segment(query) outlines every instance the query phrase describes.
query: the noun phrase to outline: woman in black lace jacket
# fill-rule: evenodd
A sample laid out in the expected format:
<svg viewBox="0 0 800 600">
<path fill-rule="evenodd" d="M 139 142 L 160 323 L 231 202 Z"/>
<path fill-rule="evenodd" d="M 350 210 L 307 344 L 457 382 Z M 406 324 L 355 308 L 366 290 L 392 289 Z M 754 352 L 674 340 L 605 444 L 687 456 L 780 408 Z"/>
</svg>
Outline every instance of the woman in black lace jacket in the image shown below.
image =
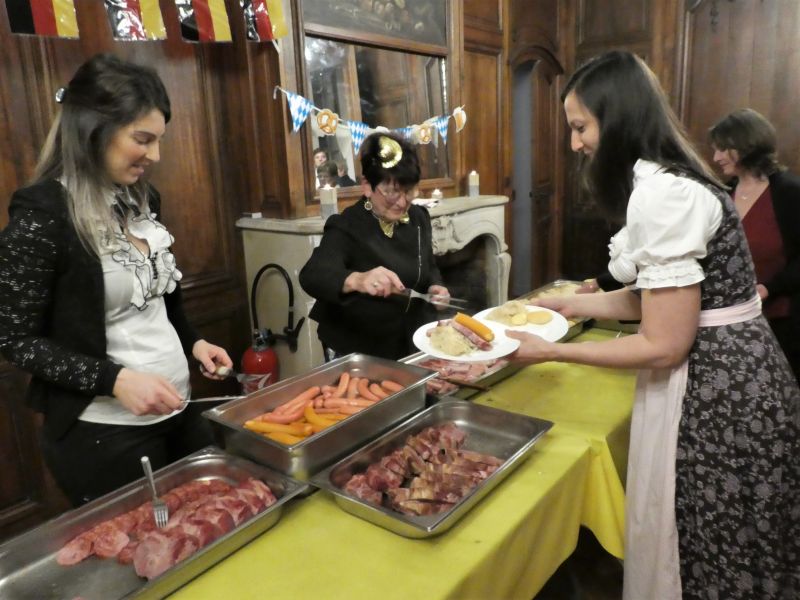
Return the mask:
<svg viewBox="0 0 800 600">
<path fill-rule="evenodd" d="M 62 104 L 44 147 L 31 185 L 17 191 L 10 202 L 10 224 L 0 234 L 0 352 L 14 365 L 32 374 L 27 400 L 32 408 L 44 414 L 43 454 L 57 482 L 75 505 L 91 500 L 141 476 L 140 456 L 147 455 L 156 469 L 212 442 L 203 420 L 185 404 L 190 395 L 187 353 L 192 355 L 213 373 L 217 365 L 233 365 L 225 350 L 200 339 L 183 314 L 179 283 L 181 276 L 170 249 L 173 239 L 160 220 L 160 198 L 156 190 L 141 179 L 145 170 L 159 159 L 159 144 L 170 116 L 170 103 L 162 82 L 154 70 L 107 55 L 98 55 L 84 63 L 55 99 Z"/>
</svg>

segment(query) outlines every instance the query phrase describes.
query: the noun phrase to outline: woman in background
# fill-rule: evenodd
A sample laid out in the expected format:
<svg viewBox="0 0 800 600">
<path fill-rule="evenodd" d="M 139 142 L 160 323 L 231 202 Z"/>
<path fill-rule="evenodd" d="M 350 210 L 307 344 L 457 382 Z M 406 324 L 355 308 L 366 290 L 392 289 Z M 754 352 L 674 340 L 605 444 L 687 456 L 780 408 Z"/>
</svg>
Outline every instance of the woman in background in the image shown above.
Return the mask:
<svg viewBox="0 0 800 600">
<path fill-rule="evenodd" d="M 357 352 L 393 359 L 404 357 L 416 351 L 411 339 L 418 327 L 437 318 L 436 311 L 429 303 L 398 294 L 408 288 L 449 298 L 449 292 L 441 283 L 441 277 L 434 258 L 430 217 L 426 209 L 412 204 L 420 178 L 419 161 L 414 147 L 399 137 L 386 133 L 376 133 L 366 138 L 361 148 L 362 180 L 362 199 L 338 215 L 333 215 L 326 220 L 323 238 L 300 273 L 299 280 L 304 290 L 317 300 L 309 316 L 319 323 L 318 332 L 323 345 L 338 355 Z"/>
<path fill-rule="evenodd" d="M 160 220 L 160 195 L 141 176 L 160 159 L 160 142 L 171 114 L 170 102 L 160 77 L 152 70 L 103 53 L 85 62 L 56 97 L 62 106 L 46 140 L 32 183 L 14 193 L 9 209 L 10 223 L 0 234 L 0 350 L 9 362 L 31 374 L 28 403 L 44 416 L 42 444 L 44 457 L 58 484 L 74 505 L 85 503 L 142 476 L 140 457 L 147 454 L 155 470 L 213 442 L 207 423 L 185 402 L 190 398 L 188 352 L 213 374 L 217 365 L 233 366 L 224 349 L 200 339 L 183 314 L 179 282 L 181 275 L 170 249 L 173 239 Z"/>
<path fill-rule="evenodd" d="M 734 203 L 740 216 L 753 258 L 758 285 L 757 290 L 763 302 L 764 312 L 790 363 L 796 378 L 800 379 L 800 177 L 790 173 L 778 162 L 776 132 L 771 123 L 754 109 L 741 109 L 731 113 L 710 128 L 709 134 L 714 151 L 714 160 L 734 187 Z"/>
<path fill-rule="evenodd" d="M 655 77 L 641 59 L 629 52 L 613 51 L 587 62 L 571 76 L 562 95 L 574 151 L 586 154 L 585 173 L 588 190 L 612 211 L 624 211 L 627 225 L 612 239 L 610 271 L 618 278 L 639 288 L 542 300 L 541 305 L 560 311 L 565 317 L 582 316 L 642 321 L 639 333 L 610 341 L 575 344 L 550 343 L 530 334 L 507 332 L 522 342 L 516 358 L 531 363 L 558 361 L 618 368 L 640 368 L 632 418 L 626 494 L 624 597 L 628 600 L 795 598 L 800 594 L 800 390 L 761 309 L 750 255 L 736 210 L 728 194 L 690 144 Z"/>
</svg>

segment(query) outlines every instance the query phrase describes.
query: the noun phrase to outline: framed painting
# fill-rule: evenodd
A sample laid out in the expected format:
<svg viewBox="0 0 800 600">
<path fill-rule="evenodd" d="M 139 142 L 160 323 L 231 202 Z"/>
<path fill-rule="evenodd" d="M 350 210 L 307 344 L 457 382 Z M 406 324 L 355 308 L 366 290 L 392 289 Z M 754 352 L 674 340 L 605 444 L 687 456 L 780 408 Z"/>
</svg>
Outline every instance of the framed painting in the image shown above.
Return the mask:
<svg viewBox="0 0 800 600">
<path fill-rule="evenodd" d="M 447 0 L 302 0 L 302 10 L 305 30 L 310 33 L 348 40 L 359 40 L 390 47 L 407 48 L 434 54 L 447 54 Z"/>
</svg>

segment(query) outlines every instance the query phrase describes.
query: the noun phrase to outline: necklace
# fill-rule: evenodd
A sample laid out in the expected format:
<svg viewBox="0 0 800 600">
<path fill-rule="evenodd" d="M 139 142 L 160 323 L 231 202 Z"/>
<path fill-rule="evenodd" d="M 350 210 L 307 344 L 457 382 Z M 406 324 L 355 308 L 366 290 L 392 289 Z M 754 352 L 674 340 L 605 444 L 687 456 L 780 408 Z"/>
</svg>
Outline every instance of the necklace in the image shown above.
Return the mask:
<svg viewBox="0 0 800 600">
<path fill-rule="evenodd" d="M 397 223 L 406 224 L 409 222 L 409 217 L 407 213 L 402 216 L 398 221 L 386 221 L 381 217 L 377 215 L 374 211 L 370 211 L 373 217 L 377 220 L 382 231 L 387 237 L 392 238 L 393 236 L 394 230 Z"/>
</svg>

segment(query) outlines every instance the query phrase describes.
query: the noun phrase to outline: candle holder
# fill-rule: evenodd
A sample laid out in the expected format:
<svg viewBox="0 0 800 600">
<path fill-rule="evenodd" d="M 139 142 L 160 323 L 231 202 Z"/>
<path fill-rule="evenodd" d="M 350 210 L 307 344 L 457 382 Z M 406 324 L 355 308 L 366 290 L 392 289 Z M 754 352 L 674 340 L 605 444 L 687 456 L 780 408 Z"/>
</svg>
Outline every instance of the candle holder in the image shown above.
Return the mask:
<svg viewBox="0 0 800 600">
<path fill-rule="evenodd" d="M 323 220 L 325 220 L 332 215 L 338 213 L 337 198 L 337 190 L 329 185 L 327 184 L 319 189 L 320 199 L 320 215 Z"/>
<path fill-rule="evenodd" d="M 469 173 L 468 178 L 468 197 L 475 197 L 479 195 L 479 174 L 474 170 Z"/>
</svg>

